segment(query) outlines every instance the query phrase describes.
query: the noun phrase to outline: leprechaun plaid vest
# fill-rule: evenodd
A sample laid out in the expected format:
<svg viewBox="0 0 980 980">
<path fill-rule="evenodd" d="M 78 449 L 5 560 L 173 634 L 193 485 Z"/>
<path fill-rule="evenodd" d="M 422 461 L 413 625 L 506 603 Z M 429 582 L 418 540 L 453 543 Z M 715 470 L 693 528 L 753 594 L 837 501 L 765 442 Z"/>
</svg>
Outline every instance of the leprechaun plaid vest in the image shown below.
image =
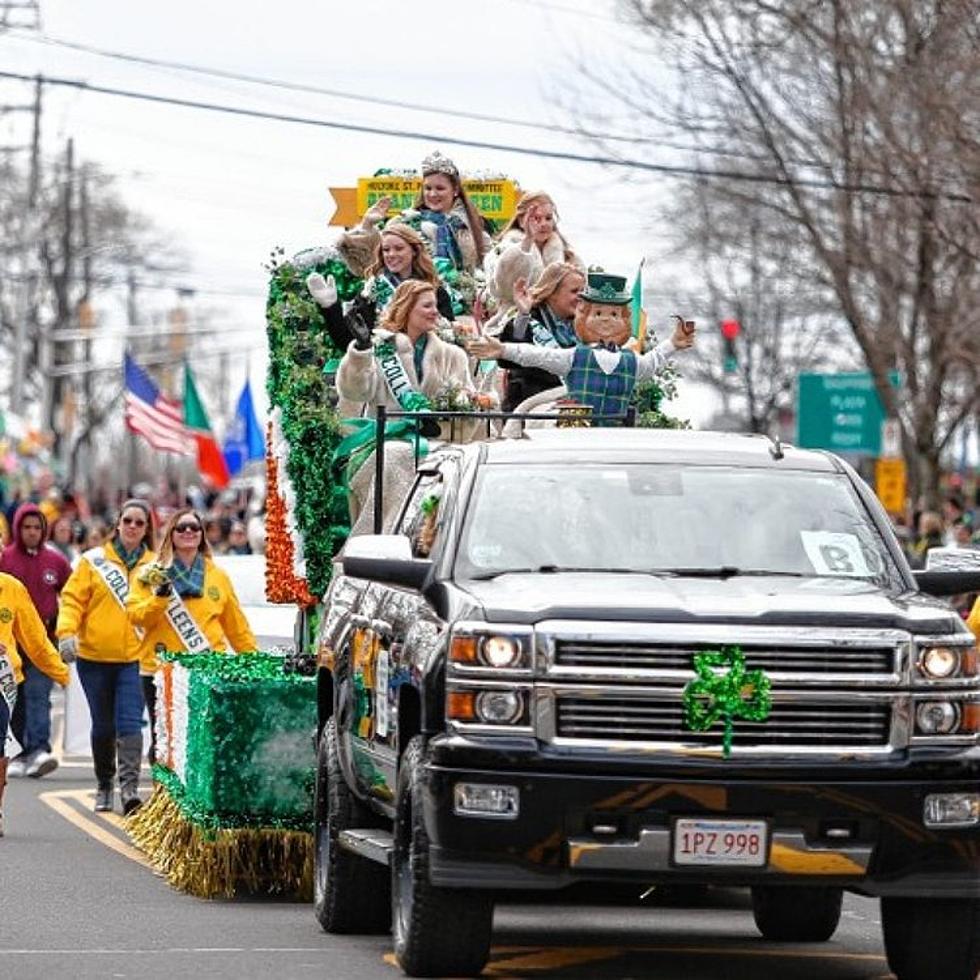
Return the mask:
<svg viewBox="0 0 980 980">
<path fill-rule="evenodd" d="M 636 383 L 637 363 L 635 354 L 631 351 L 621 349 L 619 363 L 610 374 L 605 373 L 595 359 L 595 348 L 580 345 L 575 350 L 572 366 L 565 380 L 569 396 L 579 402 L 591 406 L 593 415 L 625 415 Z M 613 424 L 606 422 L 599 425 Z"/>
</svg>

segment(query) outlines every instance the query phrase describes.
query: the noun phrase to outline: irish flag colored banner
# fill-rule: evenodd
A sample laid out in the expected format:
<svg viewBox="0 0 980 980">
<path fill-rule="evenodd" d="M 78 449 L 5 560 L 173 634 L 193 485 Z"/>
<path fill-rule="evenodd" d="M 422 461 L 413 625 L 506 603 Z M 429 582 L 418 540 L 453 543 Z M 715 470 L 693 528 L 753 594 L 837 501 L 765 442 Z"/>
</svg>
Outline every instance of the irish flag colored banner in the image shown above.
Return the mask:
<svg viewBox="0 0 980 980">
<path fill-rule="evenodd" d="M 188 435 L 194 439 L 197 447 L 198 465 L 201 475 L 207 479 L 214 488 L 219 489 L 226 487 L 229 482 L 229 476 L 224 457 L 214 437 L 207 414 L 197 390 L 189 365 L 185 365 L 184 384 L 184 422 Z"/>
<path fill-rule="evenodd" d="M 631 295 L 631 316 L 632 336 L 642 341 L 645 337 L 646 331 L 646 315 L 642 301 L 642 276 L 643 260 L 641 260 L 633 285 Z"/>
</svg>

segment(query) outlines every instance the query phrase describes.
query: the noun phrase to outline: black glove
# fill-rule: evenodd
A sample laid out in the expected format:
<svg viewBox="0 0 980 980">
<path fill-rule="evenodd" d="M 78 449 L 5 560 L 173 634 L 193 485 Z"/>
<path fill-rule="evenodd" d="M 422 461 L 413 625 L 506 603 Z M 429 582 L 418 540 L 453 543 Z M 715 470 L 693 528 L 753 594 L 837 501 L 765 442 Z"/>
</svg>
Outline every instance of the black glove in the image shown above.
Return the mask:
<svg viewBox="0 0 980 980">
<path fill-rule="evenodd" d="M 171 596 L 173 589 L 173 584 L 169 581 L 158 586 L 153 589 L 154 595 L 161 597 Z"/>
<path fill-rule="evenodd" d="M 348 318 L 348 326 L 353 337 L 355 348 L 359 350 L 368 350 L 372 347 L 371 338 L 371 332 L 361 316 L 355 313 Z"/>
<path fill-rule="evenodd" d="M 421 418 L 419 421 L 421 435 L 427 438 L 438 438 L 441 434 L 441 428 L 440 424 L 436 419 L 430 418 Z"/>
</svg>

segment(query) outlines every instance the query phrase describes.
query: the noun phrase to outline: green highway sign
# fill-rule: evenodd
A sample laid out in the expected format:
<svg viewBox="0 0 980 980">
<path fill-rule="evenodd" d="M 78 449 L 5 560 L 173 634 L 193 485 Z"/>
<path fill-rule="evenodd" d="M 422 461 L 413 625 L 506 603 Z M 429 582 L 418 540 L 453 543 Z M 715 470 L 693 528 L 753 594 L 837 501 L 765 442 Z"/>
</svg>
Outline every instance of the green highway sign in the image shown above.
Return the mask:
<svg viewBox="0 0 980 980">
<path fill-rule="evenodd" d="M 855 453 L 879 456 L 881 447 L 882 425 L 885 415 L 871 375 L 868 371 L 830 374 L 800 374 L 798 380 L 798 396 L 797 413 L 798 435 L 797 444 L 804 448 L 821 448 L 840 453 Z M 892 384 L 898 387 L 899 377 L 896 371 L 892 376 Z"/>
</svg>

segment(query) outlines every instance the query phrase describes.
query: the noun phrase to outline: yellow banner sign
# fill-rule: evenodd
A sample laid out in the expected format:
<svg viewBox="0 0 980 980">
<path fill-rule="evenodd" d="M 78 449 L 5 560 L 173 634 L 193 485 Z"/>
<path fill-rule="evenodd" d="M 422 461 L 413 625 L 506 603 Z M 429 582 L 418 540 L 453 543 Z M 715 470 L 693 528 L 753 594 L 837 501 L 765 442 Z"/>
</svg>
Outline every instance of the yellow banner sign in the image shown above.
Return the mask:
<svg viewBox="0 0 980 980">
<path fill-rule="evenodd" d="M 907 480 L 906 465 L 904 459 L 880 458 L 875 461 L 875 481 L 876 493 L 886 511 L 893 514 L 902 514 L 905 509 L 907 490 Z"/>
<path fill-rule="evenodd" d="M 349 225 L 354 223 L 374 204 L 383 197 L 392 198 L 388 216 L 392 216 L 414 206 L 421 190 L 421 177 L 411 178 L 382 175 L 358 179 L 356 191 L 356 215 L 352 216 L 350 205 L 350 196 L 354 190 L 343 188 L 330 188 L 331 192 L 338 204 L 338 210 L 330 221 L 331 225 Z M 479 212 L 488 219 L 504 223 L 513 215 L 521 191 L 515 181 L 509 179 L 491 180 L 467 180 L 462 182 L 467 195 Z"/>
</svg>

